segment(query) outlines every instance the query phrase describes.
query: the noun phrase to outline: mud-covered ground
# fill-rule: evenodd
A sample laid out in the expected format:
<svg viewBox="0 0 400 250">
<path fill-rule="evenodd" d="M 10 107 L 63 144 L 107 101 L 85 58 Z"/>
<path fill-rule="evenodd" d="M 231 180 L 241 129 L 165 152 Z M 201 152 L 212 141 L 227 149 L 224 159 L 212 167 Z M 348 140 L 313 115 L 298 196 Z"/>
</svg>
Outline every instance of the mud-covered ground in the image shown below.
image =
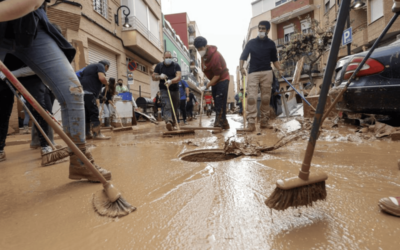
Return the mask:
<svg viewBox="0 0 400 250">
<path fill-rule="evenodd" d="M 132 132 L 108 133 L 113 136 L 111 141 L 88 141 L 93 144 L 92 151 L 98 165 L 112 171 L 113 182 L 127 201 L 137 207 L 137 211 L 125 217 L 114 219 L 99 216 L 92 207 L 92 195 L 103 186 L 83 181 L 72 181 L 68 179 L 68 162 L 46 167 L 41 166 L 39 150 L 30 149 L 28 144 L 6 147 L 7 161 L 0 163 L 0 249 L 400 249 L 400 219 L 381 212 L 377 205 L 378 199 L 389 196 L 400 196 L 400 172 L 396 163 L 400 157 L 400 143 L 386 138 L 377 139 L 355 132 L 356 127 L 340 123 L 338 128 L 331 128 L 331 124 L 326 125 L 318 142 L 311 171 L 323 171 L 328 173 L 327 187 L 328 197 L 326 201 L 316 203 L 314 207 L 291 209 L 283 212 L 271 211 L 263 202 L 274 189 L 277 179 L 296 176 L 302 162 L 307 140 L 307 123 L 300 131 L 305 134 L 295 141 L 277 150 L 257 156 L 241 156 L 228 161 L 210 162 L 187 162 L 179 159 L 179 154 L 192 150 L 223 148 L 225 140 L 235 134 L 242 118 L 235 115 L 228 115 L 232 130 L 218 134 L 202 131 L 180 137 L 162 138 L 163 124 L 140 123 Z M 263 146 L 271 146 L 283 136 L 297 127 L 296 121 L 284 126 L 285 120 L 276 120 L 274 130 L 263 130 L 259 136 L 255 133 L 247 135 L 248 139 Z M 204 117 L 203 124 L 208 126 L 212 122 Z M 18 136 L 12 136 L 9 140 L 18 140 Z M 194 121 L 189 125 L 196 126 L 199 121 Z"/>
</svg>

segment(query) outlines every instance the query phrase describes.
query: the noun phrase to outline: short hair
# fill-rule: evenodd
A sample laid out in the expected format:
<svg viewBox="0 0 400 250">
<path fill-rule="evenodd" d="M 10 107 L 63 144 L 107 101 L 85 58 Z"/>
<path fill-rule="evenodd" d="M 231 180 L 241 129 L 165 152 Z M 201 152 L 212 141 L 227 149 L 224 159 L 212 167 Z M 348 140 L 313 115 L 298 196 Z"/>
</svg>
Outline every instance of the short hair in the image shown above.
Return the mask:
<svg viewBox="0 0 400 250">
<path fill-rule="evenodd" d="M 100 61 L 99 62 L 99 63 L 104 65 L 105 66 L 110 66 L 110 62 L 108 60 L 104 59 Z"/>
<path fill-rule="evenodd" d="M 169 51 L 165 51 L 164 53 L 164 57 L 167 53 L 171 54 L 172 57 L 172 53 Z"/>
<path fill-rule="evenodd" d="M 262 25 L 266 27 L 266 30 L 270 30 L 270 28 L 271 26 L 269 21 L 260 21 L 258 25 Z"/>
<path fill-rule="evenodd" d="M 119 80 L 118 78 L 118 81 L 122 81 L 124 80 L 120 78 Z"/>
<path fill-rule="evenodd" d="M 207 42 L 206 38 L 202 37 L 203 36 L 199 36 L 197 37 L 196 37 L 194 41 L 194 45 L 196 48 L 196 49 L 207 46 Z"/>
</svg>

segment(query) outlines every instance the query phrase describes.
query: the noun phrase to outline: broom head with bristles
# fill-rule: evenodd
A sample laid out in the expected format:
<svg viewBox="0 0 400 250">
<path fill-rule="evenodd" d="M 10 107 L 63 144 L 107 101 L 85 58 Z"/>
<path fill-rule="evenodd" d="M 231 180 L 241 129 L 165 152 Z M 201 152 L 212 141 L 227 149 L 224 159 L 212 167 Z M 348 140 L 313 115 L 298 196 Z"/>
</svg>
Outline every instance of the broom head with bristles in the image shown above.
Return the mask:
<svg viewBox="0 0 400 250">
<path fill-rule="evenodd" d="M 104 190 L 99 191 L 93 195 L 93 205 L 96 212 L 103 216 L 113 217 L 112 218 L 125 216 L 136 210 L 136 208 L 130 204 L 122 197 L 120 193 L 111 183 L 107 182 L 104 186 Z"/>
<path fill-rule="evenodd" d="M 131 127 L 120 127 L 118 128 L 113 128 L 113 132 L 120 132 L 133 130 L 133 128 Z"/>
<path fill-rule="evenodd" d="M 277 180 L 277 186 L 272 194 L 268 198 L 265 202 L 266 205 L 272 209 L 280 210 L 284 210 L 290 207 L 308 206 L 312 206 L 312 203 L 321 200 L 325 200 L 327 195 L 325 186 L 325 182 L 328 178 L 327 174 L 323 173 L 310 175 L 307 181 L 302 180 L 298 177 L 282 180 Z"/>
<path fill-rule="evenodd" d="M 65 158 L 70 156 L 70 153 L 67 147 L 63 147 L 42 155 L 42 166 L 46 166 L 57 163 L 59 161 Z"/>
</svg>

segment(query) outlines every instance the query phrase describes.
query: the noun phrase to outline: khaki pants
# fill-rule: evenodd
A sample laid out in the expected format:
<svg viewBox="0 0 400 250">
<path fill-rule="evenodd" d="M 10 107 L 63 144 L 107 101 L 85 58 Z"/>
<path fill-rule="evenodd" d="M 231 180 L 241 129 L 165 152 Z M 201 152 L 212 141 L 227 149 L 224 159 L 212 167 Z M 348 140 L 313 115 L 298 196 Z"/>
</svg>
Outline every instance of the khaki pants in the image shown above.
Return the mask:
<svg viewBox="0 0 400 250">
<path fill-rule="evenodd" d="M 260 115 L 261 121 L 268 121 L 270 114 L 269 115 L 270 107 L 269 109 L 271 94 L 271 90 L 273 79 L 273 74 L 272 69 L 268 71 L 255 72 L 248 75 L 247 88 L 246 86 L 247 96 L 247 101 L 246 105 L 247 117 L 248 123 L 255 123 L 257 115 L 257 102 L 258 90 L 261 89 L 261 96 Z"/>
</svg>

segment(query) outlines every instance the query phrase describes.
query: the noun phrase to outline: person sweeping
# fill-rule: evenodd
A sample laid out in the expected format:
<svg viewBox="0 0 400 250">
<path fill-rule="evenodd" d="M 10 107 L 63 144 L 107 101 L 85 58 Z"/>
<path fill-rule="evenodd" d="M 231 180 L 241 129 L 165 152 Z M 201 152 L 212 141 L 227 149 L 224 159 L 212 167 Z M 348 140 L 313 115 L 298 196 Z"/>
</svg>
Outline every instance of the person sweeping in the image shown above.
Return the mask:
<svg viewBox="0 0 400 250">
<path fill-rule="evenodd" d="M 194 45 L 198 51 L 201 56 L 202 60 L 202 69 L 204 73 L 210 81 L 205 87 L 205 90 L 212 86 L 212 94 L 214 101 L 215 105 L 216 119 L 215 117 L 214 127 L 222 127 L 222 129 L 229 129 L 230 127 L 228 122 L 226 118 L 226 109 L 229 86 L 230 78 L 229 71 L 227 67 L 226 63 L 222 55 L 218 51 L 217 47 L 212 45 L 208 45 L 206 38 L 200 36 L 195 38 Z"/>
<path fill-rule="evenodd" d="M 163 114 L 163 118 L 166 124 L 167 131 L 172 131 L 174 126 L 176 126 L 177 122 L 174 117 L 171 105 L 170 97 L 169 97 L 167 88 L 169 88 L 170 93 L 173 106 L 176 114 L 177 114 L 178 109 L 180 101 L 179 90 L 178 84 L 181 79 L 181 69 L 179 65 L 173 61 L 171 52 L 167 51 L 164 54 L 164 61 L 157 64 L 152 75 L 152 79 L 155 81 L 159 81 L 159 86 L 161 95 L 162 105 L 164 108 Z"/>
</svg>

